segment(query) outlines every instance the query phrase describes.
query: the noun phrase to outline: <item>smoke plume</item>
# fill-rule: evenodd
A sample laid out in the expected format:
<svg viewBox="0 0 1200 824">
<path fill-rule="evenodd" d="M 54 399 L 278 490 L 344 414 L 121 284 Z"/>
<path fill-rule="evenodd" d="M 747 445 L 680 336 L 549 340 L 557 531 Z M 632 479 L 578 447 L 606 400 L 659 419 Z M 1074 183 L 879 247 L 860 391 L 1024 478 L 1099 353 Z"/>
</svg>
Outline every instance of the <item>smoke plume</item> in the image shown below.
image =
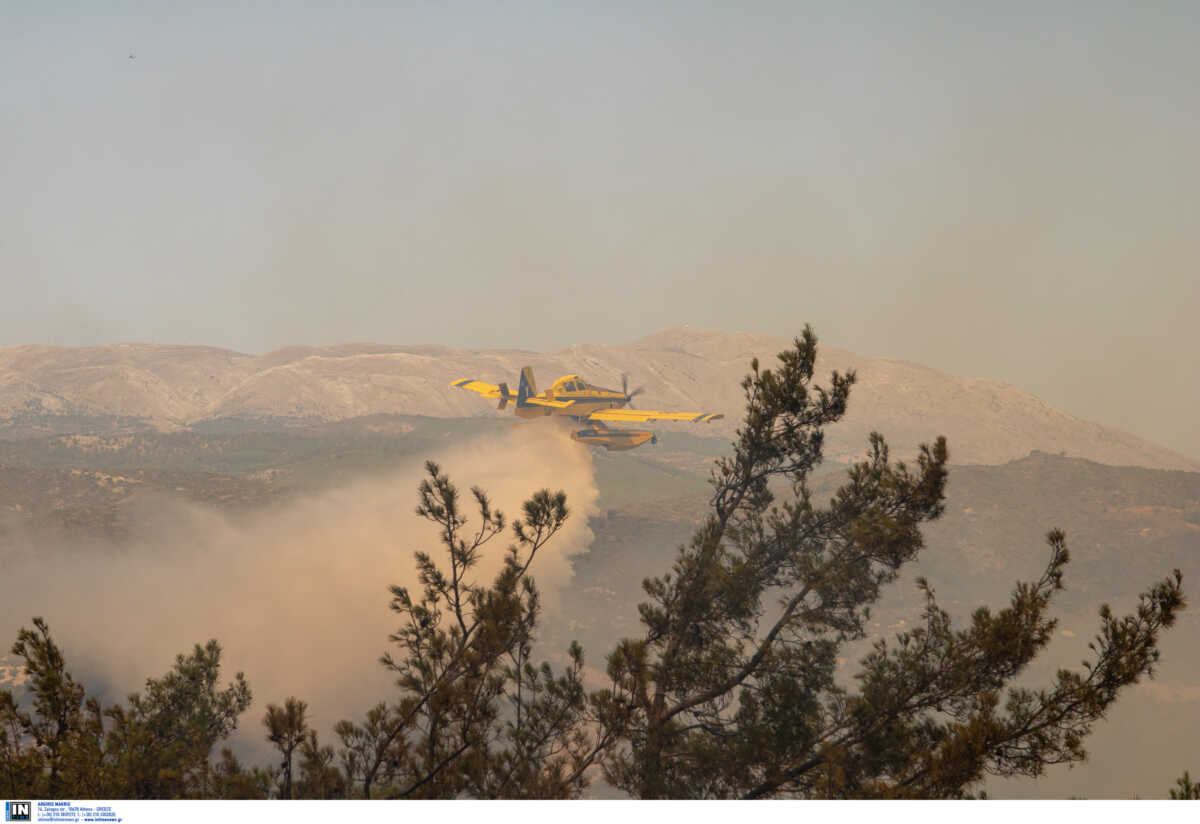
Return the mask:
<svg viewBox="0 0 1200 824">
<path fill-rule="evenodd" d="M 9 639 L 35 615 L 45 616 L 76 677 L 111 701 L 168 670 L 176 654 L 214 637 L 224 646 L 224 675 L 244 670 L 255 697 L 238 737 L 251 742 L 262 738 L 258 722 L 267 704 L 294 695 L 308 701 L 313 723 L 324 735 L 339 718 L 360 716 L 367 707 L 394 696 L 388 674 L 377 662 L 396 626 L 387 587 L 395 583 L 418 590 L 412 555 L 419 548 L 442 560 L 434 526 L 415 515 L 416 489 L 425 471 L 416 458 L 385 477 L 358 480 L 345 487 L 238 518 L 205 507 L 162 499 L 144 499 L 138 506 L 134 538 L 121 546 L 75 547 L 0 548 L 6 595 L 0 605 L 0 638 Z M 519 426 L 502 437 L 449 445 L 433 458 L 459 487 L 465 510 L 471 512 L 470 486 L 481 486 L 510 522 L 521 514 L 521 503 L 539 488 L 565 489 L 571 514 L 563 531 L 541 550 L 532 568 L 549 620 L 554 620 L 558 593 L 572 578 L 569 556 L 585 551 L 593 537 L 587 522 L 598 501 L 591 456 L 553 426 Z M 510 541 L 511 531 L 486 545 L 477 580 L 490 582 Z"/>
</svg>

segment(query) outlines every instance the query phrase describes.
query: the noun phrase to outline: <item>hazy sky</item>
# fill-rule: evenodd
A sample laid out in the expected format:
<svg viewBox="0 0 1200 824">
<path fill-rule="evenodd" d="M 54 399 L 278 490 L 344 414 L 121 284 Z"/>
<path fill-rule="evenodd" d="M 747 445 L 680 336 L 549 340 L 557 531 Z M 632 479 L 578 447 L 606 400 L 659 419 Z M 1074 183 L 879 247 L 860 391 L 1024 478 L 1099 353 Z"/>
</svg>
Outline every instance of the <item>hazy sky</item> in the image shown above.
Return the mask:
<svg viewBox="0 0 1200 824">
<path fill-rule="evenodd" d="M 828 344 L 1013 383 L 1076 415 L 1121 427 L 1200 458 L 1200 404 L 1200 3 L 891 3 L 251 3 L 80 3 L 4 0 L 0 15 L 0 342 L 76 345 L 126 341 L 201 343 L 259 352 L 287 344 L 362 341 L 547 349 L 575 342 L 625 342 L 671 324 L 792 335 L 808 320 Z"/>
</svg>

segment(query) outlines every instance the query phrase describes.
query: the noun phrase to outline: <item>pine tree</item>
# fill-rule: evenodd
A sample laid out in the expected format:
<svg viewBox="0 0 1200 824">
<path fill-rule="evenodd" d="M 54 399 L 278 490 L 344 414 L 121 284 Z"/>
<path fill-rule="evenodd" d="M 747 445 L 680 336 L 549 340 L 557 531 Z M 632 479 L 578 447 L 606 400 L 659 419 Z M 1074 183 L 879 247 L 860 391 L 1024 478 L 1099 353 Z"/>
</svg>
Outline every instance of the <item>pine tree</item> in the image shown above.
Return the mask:
<svg viewBox="0 0 1200 824">
<path fill-rule="evenodd" d="M 384 654 L 381 663 L 396 675 L 400 696 L 394 703 L 381 703 L 368 712 L 362 724 L 342 720 L 334 729 L 342 741 L 342 760 L 350 784 L 360 787 L 364 797 L 433 798 L 576 797 L 587 783 L 587 770 L 614 740 L 623 720 L 624 706 L 611 691 L 588 692 L 583 688 L 583 650 L 572 644 L 566 669 L 557 675 L 548 664 L 534 666 L 531 657 L 541 601 L 529 570 L 538 552 L 561 529 L 568 516 L 564 492 L 539 491 L 523 504 L 524 517 L 511 525 L 516 542 L 507 549 L 502 568 L 489 587 L 476 581 L 473 572 L 487 543 L 505 531 L 505 520 L 479 488 L 471 490 L 479 512 L 479 528 L 468 532 L 457 489 L 435 463 L 426 464 L 428 477 L 419 487 L 418 515 L 437 525 L 449 565 L 444 569 L 427 552 L 414 553 L 422 591 L 417 599 L 405 587 L 392 587 L 392 607 L 402 624 L 390 638 L 398 652 Z"/>
<path fill-rule="evenodd" d="M 207 798 L 227 800 L 264 800 L 270 797 L 271 788 L 276 784 L 277 773 L 273 770 L 256 767 L 245 768 L 229 747 L 223 747 L 217 762 L 213 764 L 209 773 Z"/>
<path fill-rule="evenodd" d="M 33 697 L 31 711 L 22 710 L 11 691 L 0 691 L 0 775 L 10 797 L 161 798 L 206 797 L 213 795 L 211 753 L 216 744 L 230 736 L 252 697 L 241 672 L 227 689 L 218 689 L 221 650 L 215 639 L 187 656 L 178 655 L 173 669 L 161 678 L 147 680 L 144 692 L 128 696 L 128 704 L 104 708 L 96 698 L 85 699 L 85 689 L 67 671 L 64 656 L 50 633 L 46 621 L 35 617 L 33 630 L 21 628 L 12 653 L 23 658 Z"/>
<path fill-rule="evenodd" d="M 1159 635 L 1184 605 L 1179 572 L 1142 595 L 1135 615 L 1117 618 L 1104 606 L 1093 658 L 1080 672 L 1061 670 L 1049 688 L 1028 691 L 1011 684 L 1051 639 L 1055 623 L 1047 613 L 1069 557 L 1062 532 L 1050 532 L 1048 565 L 1035 581 L 1018 584 L 1007 607 L 996 612 L 981 606 L 964 629 L 956 629 L 923 580 L 923 624 L 891 641 L 879 640 L 861 663 L 855 690 L 835 682 L 837 659 L 846 644 L 866 638 L 870 607 L 923 547 L 920 525 L 942 514 L 948 454 L 944 438 L 921 448 L 914 467 L 891 461 L 884 437 L 872 433 L 868 453 L 825 507 L 813 500 L 807 477 L 822 460 L 823 428 L 843 416 L 856 375 L 833 373 L 828 390 L 812 384 L 818 342 L 808 327 L 772 372 L 754 364 L 743 384 L 748 409 L 732 457 L 716 461 L 710 513 L 665 576 L 644 582 L 649 601 L 640 608 L 645 635 L 621 642 L 608 659 L 614 691 L 631 696 L 633 716 L 622 744 L 606 755 L 606 774 L 612 783 L 639 798 L 887 797 L 958 798 L 987 775 L 1038 775 L 1049 765 L 1084 759 L 1083 740 L 1124 687 L 1153 672 Z"/>
<path fill-rule="evenodd" d="M 103 713 L 112 723 L 104 738 L 103 757 L 111 766 L 113 797 L 148 798 L 209 797 L 210 760 L 214 747 L 234 733 L 239 717 L 251 705 L 251 692 L 242 673 L 236 673 L 232 683 L 224 689 L 219 689 L 221 647 L 215 639 L 202 646 L 196 645 L 190 655 L 178 655 L 171 671 L 159 679 L 148 679 L 143 693 L 129 695 L 127 708 L 116 704 Z"/>
<path fill-rule="evenodd" d="M 297 797 L 307 799 L 330 799 L 346 797 L 347 786 L 342 771 L 334 765 L 335 755 L 334 747 L 321 745 L 316 731 L 310 729 L 301 744 L 301 755 L 300 778 Z"/>
<path fill-rule="evenodd" d="M 1181 777 L 1177 779 L 1176 785 L 1177 789 L 1173 788 L 1169 791 L 1171 800 L 1200 800 L 1200 783 L 1194 783 L 1190 781 L 1189 771 L 1185 771 Z"/>
<path fill-rule="evenodd" d="M 13 790 L 8 796 L 60 797 L 64 790 L 64 776 L 71 737 L 80 724 L 85 689 L 66 670 L 64 658 L 60 649 L 51 637 L 47 623 L 40 617 L 34 617 L 34 630 L 21 627 L 11 653 L 23 658 L 33 696 L 32 713 L 20 710 L 11 691 L 0 691 L 0 743 L 3 747 L 1 772 Z"/>
<path fill-rule="evenodd" d="M 279 796 L 284 799 L 292 799 L 293 759 L 294 752 L 307 738 L 310 731 L 306 719 L 307 703 L 294 697 L 289 697 L 282 708 L 270 703 L 262 722 L 268 732 L 267 739 L 279 749 L 282 757 L 280 768 L 282 779 Z"/>
</svg>

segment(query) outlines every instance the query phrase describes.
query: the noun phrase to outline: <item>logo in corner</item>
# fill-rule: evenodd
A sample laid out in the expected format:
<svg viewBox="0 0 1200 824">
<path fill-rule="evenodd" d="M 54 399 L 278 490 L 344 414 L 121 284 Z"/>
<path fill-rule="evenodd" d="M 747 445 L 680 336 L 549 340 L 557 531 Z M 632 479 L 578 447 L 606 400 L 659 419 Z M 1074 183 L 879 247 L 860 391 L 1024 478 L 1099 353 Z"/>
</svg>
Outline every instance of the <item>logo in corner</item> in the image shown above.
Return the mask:
<svg viewBox="0 0 1200 824">
<path fill-rule="evenodd" d="M 32 802 L 28 801 L 10 801 L 5 803 L 5 821 L 12 822 L 30 822 L 32 819 L 31 813 L 32 809 Z"/>
</svg>

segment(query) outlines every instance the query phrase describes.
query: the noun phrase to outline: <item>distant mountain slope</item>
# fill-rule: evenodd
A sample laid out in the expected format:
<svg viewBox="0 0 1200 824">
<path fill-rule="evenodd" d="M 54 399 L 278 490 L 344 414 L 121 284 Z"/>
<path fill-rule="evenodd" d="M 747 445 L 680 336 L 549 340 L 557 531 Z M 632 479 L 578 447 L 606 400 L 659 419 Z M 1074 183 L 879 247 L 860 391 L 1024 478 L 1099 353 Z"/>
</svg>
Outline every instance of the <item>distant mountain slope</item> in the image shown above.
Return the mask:
<svg viewBox="0 0 1200 824">
<path fill-rule="evenodd" d="M 647 389 L 637 405 L 726 413 L 728 419 L 709 426 L 687 428 L 692 434 L 731 437 L 744 407 L 739 383 L 754 356 L 767 367 L 790 342 L 767 336 L 673 328 L 623 346 L 584 344 L 544 354 L 513 350 L 463 350 L 433 345 L 402 346 L 347 344 L 325 347 L 290 347 L 257 357 L 209 347 L 128 344 L 76 349 L 40 346 L 0 347 L 0 436 L 73 431 L 120 431 L 145 426 L 167 431 L 217 419 L 293 419 L 333 421 L 375 414 L 400 414 L 450 417 L 499 415 L 487 401 L 447 385 L 461 376 L 513 383 L 521 366 L 531 365 L 542 385 L 565 373 L 578 373 L 600 385 L 619 386 L 622 372 Z M 824 381 L 830 369 L 856 370 L 859 377 L 845 422 L 829 432 L 829 457 L 846 461 L 860 453 L 871 429 L 884 432 L 899 454 L 909 454 L 919 442 L 946 434 L 954 463 L 999 464 L 1039 450 L 1113 464 L 1200 471 L 1199 462 L 1115 429 L 1075 418 L 1014 387 L 995 382 L 958 377 L 899 360 L 867 357 L 825 346 L 818 369 Z"/>
</svg>

